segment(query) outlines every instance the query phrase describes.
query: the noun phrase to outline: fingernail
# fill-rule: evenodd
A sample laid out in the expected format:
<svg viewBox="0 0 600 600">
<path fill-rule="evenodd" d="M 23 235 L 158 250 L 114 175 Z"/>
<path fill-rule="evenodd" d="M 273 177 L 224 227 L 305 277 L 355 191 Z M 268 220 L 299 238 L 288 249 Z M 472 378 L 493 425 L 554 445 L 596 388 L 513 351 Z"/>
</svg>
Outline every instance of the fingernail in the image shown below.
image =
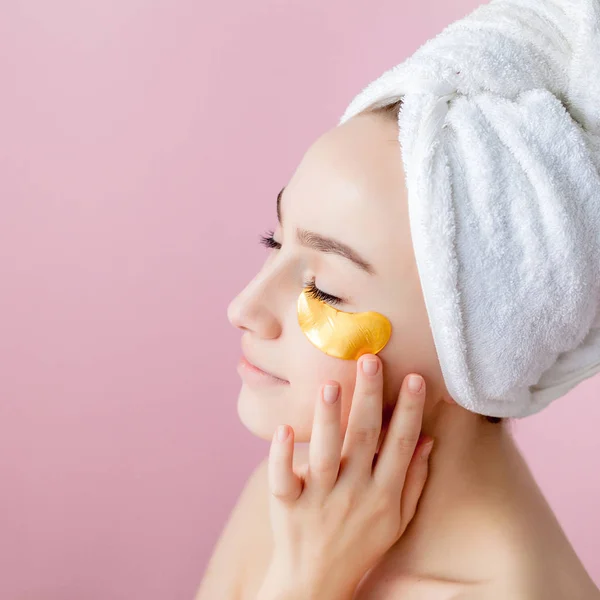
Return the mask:
<svg viewBox="0 0 600 600">
<path fill-rule="evenodd" d="M 325 401 L 329 404 L 333 404 L 337 400 L 338 394 L 338 386 L 336 385 L 327 384 L 324 388 L 323 393 L 323 397 Z"/>
<path fill-rule="evenodd" d="M 409 375 L 408 386 L 409 390 L 414 393 L 419 392 L 422 386 L 423 381 L 422 377 L 421 377 L 417 375 L 411 375 L 410 377 Z"/>
<path fill-rule="evenodd" d="M 432 450 L 434 443 L 434 441 L 432 441 L 424 445 L 421 455 L 422 459 L 425 460 L 428 458 Z"/>
<path fill-rule="evenodd" d="M 361 360 L 362 364 L 363 372 L 368 375 L 376 375 L 378 368 L 378 362 L 376 359 L 371 358 L 367 359 Z"/>
<path fill-rule="evenodd" d="M 287 425 L 280 425 L 278 428 L 277 433 L 277 437 L 278 441 L 282 442 L 286 440 L 288 436 L 288 429 Z"/>
</svg>

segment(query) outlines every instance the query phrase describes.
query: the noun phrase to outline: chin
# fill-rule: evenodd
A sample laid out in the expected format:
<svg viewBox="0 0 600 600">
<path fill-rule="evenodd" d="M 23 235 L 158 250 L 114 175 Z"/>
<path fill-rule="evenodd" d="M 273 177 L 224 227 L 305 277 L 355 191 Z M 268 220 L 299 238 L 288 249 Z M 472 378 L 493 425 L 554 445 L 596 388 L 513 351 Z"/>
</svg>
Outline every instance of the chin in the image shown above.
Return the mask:
<svg viewBox="0 0 600 600">
<path fill-rule="evenodd" d="M 266 392 L 262 390 L 254 390 L 243 384 L 238 397 L 237 406 L 238 416 L 242 424 L 255 436 L 271 442 L 272 437 L 279 422 L 274 423 L 274 418 L 283 411 L 274 408 L 273 405 L 276 401 L 281 407 L 281 393 L 277 394 Z"/>
<path fill-rule="evenodd" d="M 306 435 L 302 435 L 304 427 L 298 425 L 291 413 L 289 401 L 285 398 L 285 394 L 272 388 L 254 388 L 243 384 L 239 393 L 237 404 L 237 411 L 239 419 L 246 429 L 256 436 L 267 441 L 271 442 L 276 429 L 280 424 L 289 424 L 294 430 L 294 436 L 295 442 L 307 442 L 310 438 L 310 430 Z"/>
</svg>

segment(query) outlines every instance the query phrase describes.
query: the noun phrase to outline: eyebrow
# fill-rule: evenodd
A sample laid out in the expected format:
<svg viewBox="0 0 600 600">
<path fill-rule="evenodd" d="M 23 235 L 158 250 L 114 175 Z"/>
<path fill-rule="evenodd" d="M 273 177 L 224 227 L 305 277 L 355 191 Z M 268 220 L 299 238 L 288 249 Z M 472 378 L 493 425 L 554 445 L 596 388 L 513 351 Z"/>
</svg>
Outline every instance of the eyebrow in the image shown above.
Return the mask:
<svg viewBox="0 0 600 600">
<path fill-rule="evenodd" d="M 311 248 L 321 252 L 337 254 L 349 260 L 361 269 L 371 275 L 376 273 L 373 265 L 359 255 L 355 250 L 343 243 L 338 241 L 304 229 L 297 229 L 297 236 L 298 242 L 303 246 Z M 280 225 L 283 225 L 281 206 L 282 196 L 286 186 L 284 186 L 277 196 L 277 217 Z"/>
</svg>

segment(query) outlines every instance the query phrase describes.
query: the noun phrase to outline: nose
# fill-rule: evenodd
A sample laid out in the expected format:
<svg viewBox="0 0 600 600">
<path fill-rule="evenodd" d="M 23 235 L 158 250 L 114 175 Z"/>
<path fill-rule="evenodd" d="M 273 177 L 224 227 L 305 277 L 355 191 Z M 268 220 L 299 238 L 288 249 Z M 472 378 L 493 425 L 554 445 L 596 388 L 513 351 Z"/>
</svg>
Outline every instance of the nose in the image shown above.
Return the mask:
<svg viewBox="0 0 600 600">
<path fill-rule="evenodd" d="M 252 331 L 262 338 L 271 339 L 278 337 L 281 333 L 281 322 L 269 305 L 264 294 L 255 293 L 250 285 L 229 303 L 227 310 L 227 316 L 230 323 L 235 327 L 244 331 Z"/>
</svg>

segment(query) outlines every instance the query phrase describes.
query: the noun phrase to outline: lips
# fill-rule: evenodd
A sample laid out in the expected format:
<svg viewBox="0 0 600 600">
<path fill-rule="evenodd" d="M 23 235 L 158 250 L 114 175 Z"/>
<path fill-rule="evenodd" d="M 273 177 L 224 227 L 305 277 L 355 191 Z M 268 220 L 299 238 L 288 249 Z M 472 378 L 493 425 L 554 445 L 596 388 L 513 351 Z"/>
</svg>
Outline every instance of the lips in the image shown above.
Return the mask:
<svg viewBox="0 0 600 600">
<path fill-rule="evenodd" d="M 283 381 L 287 381 L 287 380 L 268 370 L 264 368 L 258 364 L 253 360 L 251 360 L 244 352 L 243 355 L 246 361 L 252 365 L 252 366 L 270 376 Z"/>
</svg>

